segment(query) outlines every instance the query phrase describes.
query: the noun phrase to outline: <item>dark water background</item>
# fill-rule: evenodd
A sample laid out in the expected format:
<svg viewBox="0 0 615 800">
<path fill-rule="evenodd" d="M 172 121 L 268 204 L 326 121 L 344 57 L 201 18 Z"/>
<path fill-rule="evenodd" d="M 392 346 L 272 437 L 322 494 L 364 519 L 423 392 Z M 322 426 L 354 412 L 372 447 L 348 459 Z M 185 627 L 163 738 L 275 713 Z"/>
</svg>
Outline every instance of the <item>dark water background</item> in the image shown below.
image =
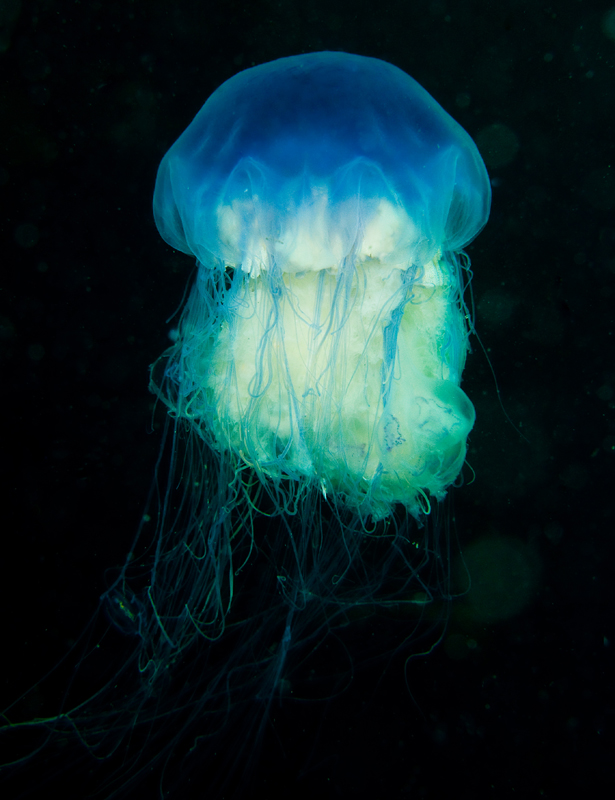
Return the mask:
<svg viewBox="0 0 615 800">
<path fill-rule="evenodd" d="M 4 2 L 0 8 L 0 341 L 2 438 L 0 706 L 27 688 L 68 649 L 96 608 L 107 568 L 121 562 L 128 549 L 150 485 L 160 437 L 150 431 L 153 397 L 147 392 L 148 367 L 167 345 L 168 318 L 180 303 L 192 264 L 161 242 L 151 216 L 151 198 L 158 161 L 214 89 L 240 69 L 294 53 L 331 49 L 378 57 L 394 63 L 417 79 L 478 142 L 494 183 L 490 224 L 470 248 L 477 329 L 493 363 L 505 409 L 526 440 L 504 418 L 487 361 L 476 339 L 462 385 L 478 409 L 468 457 L 477 479 L 455 492 L 454 505 L 460 542 L 482 591 L 454 607 L 447 640 L 427 658 L 411 661 L 407 675 L 412 697 L 400 676 L 388 676 L 375 688 L 366 678 L 326 711 L 326 722 L 315 744 L 314 708 L 290 706 L 269 730 L 252 789 L 271 796 L 352 797 L 552 797 L 613 783 L 614 670 L 615 316 L 615 6 L 593 0 L 474 2 L 324 2 L 128 2 Z"/>
</svg>

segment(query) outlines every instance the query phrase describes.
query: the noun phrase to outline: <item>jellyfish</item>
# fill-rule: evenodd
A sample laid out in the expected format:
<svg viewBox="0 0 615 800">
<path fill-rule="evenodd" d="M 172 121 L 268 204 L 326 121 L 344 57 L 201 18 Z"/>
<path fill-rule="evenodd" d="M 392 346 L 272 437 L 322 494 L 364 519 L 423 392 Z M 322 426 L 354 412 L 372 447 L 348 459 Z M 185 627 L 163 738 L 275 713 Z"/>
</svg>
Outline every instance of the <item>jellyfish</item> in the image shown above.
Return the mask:
<svg viewBox="0 0 615 800">
<path fill-rule="evenodd" d="M 475 416 L 473 405 L 460 386 L 472 324 L 463 294 L 471 274 L 464 249 L 485 225 L 491 202 L 486 168 L 472 139 L 415 80 L 393 65 L 377 59 L 338 52 L 320 52 L 284 58 L 239 72 L 215 91 L 161 161 L 152 202 L 156 226 L 167 244 L 196 260 L 196 275 L 171 346 L 152 367 L 150 387 L 166 411 L 165 440 L 151 503 L 126 562 L 101 599 L 109 620 L 130 644 L 128 658 L 112 682 L 123 701 L 110 703 L 104 690 L 64 715 L 89 749 L 105 759 L 139 726 L 147 728 L 148 749 L 159 741 L 159 758 L 179 758 L 178 738 L 164 726 L 171 715 L 180 720 L 173 730 L 198 726 L 190 751 L 209 752 L 205 746 L 236 720 L 253 714 L 244 741 L 255 741 L 276 698 L 331 696 L 342 690 L 355 665 L 354 641 L 346 632 L 385 610 L 401 609 L 401 640 L 408 643 L 419 633 L 429 605 L 449 598 L 444 498 L 461 473 Z M 364 653 L 380 646 L 374 637 L 360 637 Z M 144 767 L 132 767 L 125 785 Z"/>
</svg>

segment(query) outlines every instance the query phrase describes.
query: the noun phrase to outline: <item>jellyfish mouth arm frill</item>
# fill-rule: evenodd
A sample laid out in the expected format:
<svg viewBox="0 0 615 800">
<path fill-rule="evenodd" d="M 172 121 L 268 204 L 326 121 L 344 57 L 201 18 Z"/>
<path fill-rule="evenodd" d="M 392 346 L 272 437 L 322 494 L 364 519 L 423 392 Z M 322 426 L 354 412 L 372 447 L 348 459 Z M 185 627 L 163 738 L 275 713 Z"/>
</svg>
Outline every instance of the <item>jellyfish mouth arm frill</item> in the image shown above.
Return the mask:
<svg viewBox="0 0 615 800">
<path fill-rule="evenodd" d="M 239 289 L 215 336 L 192 333 L 179 352 L 182 376 L 194 389 L 190 401 L 190 419 L 203 434 L 273 480 L 312 481 L 343 497 L 347 505 L 362 509 L 377 519 L 387 516 L 398 502 L 418 516 L 423 512 L 426 492 L 439 500 L 457 476 L 465 457 L 465 441 L 475 419 L 472 405 L 458 385 L 467 349 L 467 333 L 459 300 L 455 267 L 437 258 L 425 265 L 404 270 L 367 258 L 357 263 L 346 262 L 342 269 L 283 273 L 263 269 L 256 277 L 238 273 Z M 198 330 L 189 303 L 185 329 Z M 203 268 L 202 281 L 211 280 L 211 272 Z M 200 317 L 202 309 L 196 301 L 193 313 Z"/>
</svg>

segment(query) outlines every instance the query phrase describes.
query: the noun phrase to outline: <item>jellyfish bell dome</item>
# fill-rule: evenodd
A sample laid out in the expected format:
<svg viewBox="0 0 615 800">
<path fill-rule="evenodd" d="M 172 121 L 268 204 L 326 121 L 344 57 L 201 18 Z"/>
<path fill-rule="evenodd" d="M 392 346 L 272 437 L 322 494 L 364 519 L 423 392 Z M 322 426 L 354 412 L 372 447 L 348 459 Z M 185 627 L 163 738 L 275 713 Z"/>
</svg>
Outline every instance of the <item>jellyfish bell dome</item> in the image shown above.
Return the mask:
<svg viewBox="0 0 615 800">
<path fill-rule="evenodd" d="M 180 340 L 168 358 L 165 387 L 153 386 L 175 414 L 188 420 L 209 444 L 277 486 L 289 481 L 307 484 L 376 520 L 386 518 L 399 503 L 417 518 L 428 510 L 431 496 L 441 500 L 464 463 L 467 437 L 474 423 L 474 407 L 459 386 L 468 348 L 468 332 L 463 303 L 460 252 L 486 224 L 490 203 L 490 185 L 483 162 L 470 136 L 407 74 L 382 60 L 343 53 L 322 52 L 284 58 L 240 72 L 216 90 L 160 163 L 154 198 L 154 214 L 160 234 L 174 248 L 197 257 L 198 277 L 183 318 Z"/>
<path fill-rule="evenodd" d="M 416 81 L 395 66 L 378 59 L 336 52 L 322 52 L 284 58 L 240 72 L 217 89 L 165 156 L 159 170 L 154 200 L 155 221 L 164 239 L 176 249 L 195 255 L 206 266 L 213 256 L 251 273 L 267 268 L 273 259 L 284 272 L 336 268 L 350 252 L 389 264 L 425 264 L 439 252 L 461 250 L 483 228 L 489 214 L 490 188 L 485 166 L 471 138 Z"/>
</svg>

